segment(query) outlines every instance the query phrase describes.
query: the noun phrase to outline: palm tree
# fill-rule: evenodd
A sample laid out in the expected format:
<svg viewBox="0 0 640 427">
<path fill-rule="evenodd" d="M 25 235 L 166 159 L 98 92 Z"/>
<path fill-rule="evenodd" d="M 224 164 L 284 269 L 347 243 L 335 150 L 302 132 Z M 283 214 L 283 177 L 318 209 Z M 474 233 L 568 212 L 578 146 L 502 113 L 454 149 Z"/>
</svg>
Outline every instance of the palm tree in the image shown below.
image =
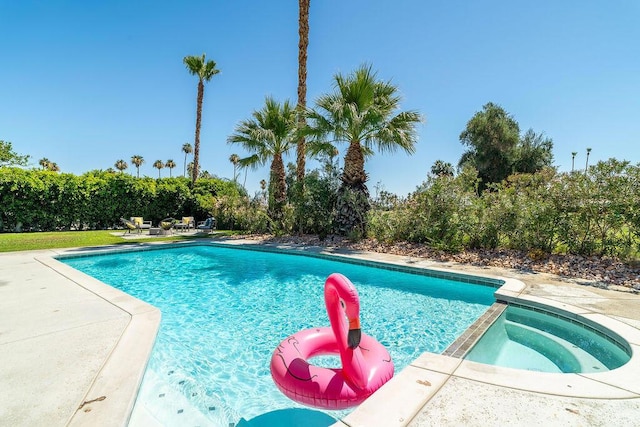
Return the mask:
<svg viewBox="0 0 640 427">
<path fill-rule="evenodd" d="M 122 159 L 121 159 L 115 162 L 114 166 L 122 173 L 126 168 L 127 170 L 128 166 L 127 162 Z"/>
<path fill-rule="evenodd" d="M 163 167 L 164 169 L 164 164 L 161 160 L 157 160 L 153 163 L 153 167 L 158 169 L 158 178 L 160 178 L 160 172 Z"/>
<path fill-rule="evenodd" d="M 137 176 L 139 179 L 139 170 L 140 166 L 144 163 L 144 159 L 142 156 L 138 155 L 133 155 L 131 158 L 131 163 L 135 165 L 137 169 Z"/>
<path fill-rule="evenodd" d="M 585 167 L 585 174 L 587 173 L 588 169 L 589 156 L 592 149 L 591 148 L 587 148 L 586 151 L 587 153 Z"/>
<path fill-rule="evenodd" d="M 193 149 L 190 143 L 186 143 L 182 145 L 182 150 L 185 154 L 184 165 L 184 171 L 183 175 L 186 176 L 187 168 L 187 155 L 192 153 L 193 151 Z"/>
<path fill-rule="evenodd" d="M 176 163 L 171 159 L 167 160 L 164 166 L 168 168 L 169 168 L 170 174 L 170 179 L 172 176 L 172 169 L 176 167 Z"/>
<path fill-rule="evenodd" d="M 370 207 L 368 198 L 369 194 L 366 183 L 368 177 L 364 169 L 365 155 L 372 154 L 374 145 L 382 152 L 392 152 L 399 148 L 410 154 L 414 153 L 417 140 L 416 126 L 423 118 L 417 111 L 403 111 L 396 113 L 400 100 L 397 87 L 389 82 L 378 81 L 370 66 L 362 66 L 346 77 L 338 73 L 334 78 L 335 92 L 320 97 L 316 102 L 316 109 L 307 112 L 309 124 L 305 132 L 310 138 L 309 142 L 324 143 L 345 142 L 349 144 L 344 160 L 341 186 L 338 190 L 336 223 L 340 232 L 346 234 L 365 235 L 366 216 Z M 332 138 L 331 142 L 326 142 L 326 138 Z"/>
<path fill-rule="evenodd" d="M 286 201 L 286 177 L 283 157 L 294 147 L 296 132 L 296 112 L 287 99 L 282 105 L 270 97 L 266 97 L 264 109 L 254 111 L 251 119 L 242 121 L 236 126 L 235 131 L 228 139 L 229 143 L 239 144 L 253 155 L 239 160 L 239 164 L 243 167 L 258 168 L 271 159 L 269 189 L 269 214 L 274 221 L 278 222 L 282 219 L 284 206 Z"/>
<path fill-rule="evenodd" d="M 571 171 L 573 172 L 574 170 L 574 165 L 575 157 L 578 153 L 574 151 L 574 152 L 570 153 L 572 154 L 572 167 Z"/>
<path fill-rule="evenodd" d="M 260 186 L 262 193 L 262 197 L 263 203 L 266 202 L 266 194 L 267 184 L 266 180 L 262 179 L 260 182 Z"/>
<path fill-rule="evenodd" d="M 237 178 L 237 169 L 240 158 L 237 154 L 233 154 L 229 157 L 229 161 L 233 164 L 234 169 L 233 176 L 233 181 L 236 182 Z"/>
<path fill-rule="evenodd" d="M 47 165 L 47 169 L 50 171 L 58 172 L 60 171 L 60 167 L 54 162 L 49 162 Z"/>
<path fill-rule="evenodd" d="M 192 176 L 193 172 L 193 162 L 189 162 L 187 165 L 187 172 L 189 176 Z"/>
<path fill-rule="evenodd" d="M 49 159 L 45 157 L 39 160 L 39 164 L 42 168 L 44 170 L 48 169 L 48 166 L 50 163 Z"/>
<path fill-rule="evenodd" d="M 297 105 L 298 111 L 301 113 L 306 109 L 307 75 L 307 54 L 309 39 L 309 16 L 310 0 L 299 0 L 299 40 L 298 63 L 298 80 L 297 97 L 298 95 Z M 300 135 L 298 139 L 297 148 L 297 180 L 300 185 L 300 190 L 303 191 L 305 171 L 305 160 L 306 152 L 304 135 Z M 304 115 L 300 113 L 299 118 L 299 127 L 302 128 L 306 125 Z"/>
<path fill-rule="evenodd" d="M 188 56 L 184 57 L 183 61 L 189 72 L 199 77 L 197 100 L 196 123 L 194 146 L 194 164 L 192 176 L 192 184 L 194 184 L 198 176 L 199 168 L 200 131 L 201 123 L 203 97 L 204 95 L 204 82 L 208 82 L 214 75 L 218 74 L 220 70 L 216 69 L 216 65 L 215 61 L 205 61 L 205 53 L 201 57 L 197 56 Z"/>
</svg>

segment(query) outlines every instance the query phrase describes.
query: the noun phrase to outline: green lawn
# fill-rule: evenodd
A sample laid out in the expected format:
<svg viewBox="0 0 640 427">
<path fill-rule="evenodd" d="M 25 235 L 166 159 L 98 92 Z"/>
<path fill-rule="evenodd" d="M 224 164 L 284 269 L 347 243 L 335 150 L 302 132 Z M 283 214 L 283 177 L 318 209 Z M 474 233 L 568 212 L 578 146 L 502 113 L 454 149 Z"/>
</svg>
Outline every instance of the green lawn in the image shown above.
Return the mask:
<svg viewBox="0 0 640 427">
<path fill-rule="evenodd" d="M 134 243 L 173 240 L 177 241 L 182 240 L 191 240 L 205 237 L 211 237 L 211 235 L 203 234 L 191 235 L 187 236 L 176 234 L 165 237 L 159 237 L 151 239 L 147 238 L 129 238 L 125 239 L 121 237 L 122 232 L 111 230 L 99 230 L 97 231 L 40 232 L 10 233 L 0 233 L 0 252 L 8 252 L 30 250 L 61 248 L 112 245 L 124 245 Z M 216 235 L 225 235 L 230 234 L 233 232 L 217 232 Z M 116 236 L 112 235 L 113 232 L 119 232 Z"/>
</svg>

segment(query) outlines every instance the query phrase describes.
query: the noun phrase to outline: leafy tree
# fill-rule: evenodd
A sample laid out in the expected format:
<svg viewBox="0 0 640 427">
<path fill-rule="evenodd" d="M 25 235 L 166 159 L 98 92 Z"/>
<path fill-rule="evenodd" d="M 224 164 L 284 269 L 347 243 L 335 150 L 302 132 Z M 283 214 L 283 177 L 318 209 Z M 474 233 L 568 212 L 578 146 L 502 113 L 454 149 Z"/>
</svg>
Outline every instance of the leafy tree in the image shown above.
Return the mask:
<svg viewBox="0 0 640 427">
<path fill-rule="evenodd" d="M 49 165 L 48 163 L 47 168 L 49 171 L 58 172 L 60 171 L 60 168 L 58 164 L 54 162 L 49 162 Z"/>
<path fill-rule="evenodd" d="M 460 135 L 460 142 L 470 148 L 460 157 L 459 166 L 470 165 L 476 168 L 481 181 L 480 190 L 485 189 L 490 183 L 500 183 L 513 173 L 534 173 L 547 166 L 551 166 L 553 161 L 552 148 L 552 140 L 534 132 L 531 128 L 521 138 L 519 125 L 514 118 L 498 105 L 492 103 L 488 103 L 483 106 L 483 110 L 476 113 L 468 123 L 465 129 Z"/>
<path fill-rule="evenodd" d="M 126 169 L 128 168 L 128 166 L 127 162 L 122 159 L 121 159 L 117 161 L 116 161 L 114 165 L 121 173 Z"/>
<path fill-rule="evenodd" d="M 28 162 L 30 155 L 20 155 L 13 151 L 12 144 L 11 142 L 0 140 L 0 167 L 7 166 L 26 166 Z"/>
<path fill-rule="evenodd" d="M 469 164 L 477 168 L 483 189 L 488 183 L 501 182 L 512 172 L 513 152 L 519 142 L 519 126 L 515 119 L 500 106 L 492 103 L 487 103 L 481 112 L 477 112 L 467 124 L 466 128 L 460 135 L 460 142 L 470 148 L 462 156 L 458 166 Z"/>
<path fill-rule="evenodd" d="M 239 160 L 240 166 L 256 168 L 271 160 L 269 190 L 269 214 L 274 221 L 281 222 L 283 218 L 283 209 L 286 202 L 286 185 L 283 158 L 294 146 L 296 133 L 296 113 L 288 100 L 281 104 L 270 97 L 266 97 L 264 108 L 253 112 L 252 119 L 242 121 L 236 127 L 235 131 L 228 139 L 229 143 L 239 144 L 253 155 Z"/>
<path fill-rule="evenodd" d="M 176 167 L 176 163 L 171 159 L 170 159 L 166 161 L 165 166 L 165 167 L 169 168 L 170 176 L 171 179 L 172 175 L 172 169 Z"/>
<path fill-rule="evenodd" d="M 192 153 L 193 149 L 190 143 L 186 143 L 182 145 L 182 150 L 185 154 L 184 163 L 184 169 L 183 176 L 186 176 L 187 172 L 187 155 Z"/>
<path fill-rule="evenodd" d="M 153 167 L 158 169 L 158 178 L 160 178 L 160 172 L 163 167 L 164 169 L 164 164 L 161 160 L 157 160 L 153 163 Z"/>
<path fill-rule="evenodd" d="M 435 176 L 445 176 L 454 177 L 454 171 L 453 167 L 451 163 L 440 160 L 436 160 L 431 168 L 431 174 Z"/>
<path fill-rule="evenodd" d="M 133 155 L 131 158 L 131 162 L 136 166 L 137 172 L 137 176 L 139 179 L 139 170 L 140 166 L 144 163 L 144 159 L 143 156 L 137 155 Z"/>
<path fill-rule="evenodd" d="M 410 154 L 414 152 L 417 139 L 416 126 L 422 119 L 421 115 L 414 111 L 397 112 L 400 100 L 397 87 L 391 83 L 378 80 L 371 66 L 362 66 L 346 77 L 340 74 L 334 76 L 335 92 L 321 96 L 316 102 L 316 108 L 308 112 L 309 124 L 305 132 L 319 147 L 328 154 L 335 148 L 331 143 L 346 142 L 348 147 L 344 160 L 342 183 L 338 191 L 336 220 L 339 233 L 365 236 L 367 213 L 370 207 L 368 198 L 369 194 L 366 183 L 368 177 L 364 169 L 365 155 L 373 152 L 373 146 L 383 152 L 401 149 Z"/>
<path fill-rule="evenodd" d="M 553 162 L 553 156 L 552 152 L 553 144 L 551 138 L 545 138 L 543 134 L 537 134 L 530 128 L 520 140 L 514 151 L 512 169 L 514 173 L 534 173 L 541 170 L 545 167 L 550 167 Z"/>
<path fill-rule="evenodd" d="M 192 185 L 194 185 L 199 173 L 200 130 L 201 126 L 202 108 L 204 93 L 204 82 L 210 81 L 214 75 L 218 74 L 220 70 L 216 69 L 216 62 L 212 60 L 206 61 L 204 52 L 202 56 L 188 56 L 184 57 L 183 61 L 190 73 L 198 77 L 197 109 L 196 114 L 196 124 L 194 144 L 194 163 L 192 175 Z"/>
</svg>

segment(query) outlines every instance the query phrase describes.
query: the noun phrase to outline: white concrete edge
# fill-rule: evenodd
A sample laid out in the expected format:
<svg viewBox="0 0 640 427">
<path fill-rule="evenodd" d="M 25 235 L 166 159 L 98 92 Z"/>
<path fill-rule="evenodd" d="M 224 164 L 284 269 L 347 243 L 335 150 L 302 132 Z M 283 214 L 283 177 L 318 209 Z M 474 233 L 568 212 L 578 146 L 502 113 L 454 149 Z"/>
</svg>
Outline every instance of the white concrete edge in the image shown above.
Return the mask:
<svg viewBox="0 0 640 427">
<path fill-rule="evenodd" d="M 131 317 L 128 324 L 103 365 L 98 372 L 82 401 L 78 403 L 78 408 L 70 417 L 67 426 L 126 426 L 130 417 L 160 325 L 161 315 L 160 310 L 136 298 L 79 271 L 49 256 L 39 256 L 35 259 L 71 281 L 125 312 Z M 69 254 L 78 254 L 77 250 L 56 251 L 59 255 Z M 91 250 L 86 253 L 109 252 L 114 250 L 105 249 L 101 251 Z"/>
</svg>

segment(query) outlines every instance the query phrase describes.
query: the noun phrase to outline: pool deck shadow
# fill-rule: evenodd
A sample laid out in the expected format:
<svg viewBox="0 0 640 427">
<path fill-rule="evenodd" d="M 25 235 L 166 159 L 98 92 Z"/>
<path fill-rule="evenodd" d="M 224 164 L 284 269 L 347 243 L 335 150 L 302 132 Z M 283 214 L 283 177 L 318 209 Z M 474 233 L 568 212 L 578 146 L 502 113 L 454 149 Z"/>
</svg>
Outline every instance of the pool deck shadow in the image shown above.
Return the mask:
<svg viewBox="0 0 640 427">
<path fill-rule="evenodd" d="M 135 399 L 159 325 L 161 314 L 157 309 L 71 268 L 52 257 L 62 254 L 127 249 L 115 247 L 32 251 L 0 254 L 0 419 L 3 425 L 25 425 L 120 426 L 127 425 Z M 329 248 L 268 244 L 268 248 L 326 254 L 377 262 L 504 279 L 508 285 L 497 291 L 497 299 L 543 306 L 602 325 L 627 339 L 633 350 L 632 360 L 619 369 L 599 374 L 553 374 L 524 371 L 481 364 L 446 355 L 425 353 L 335 426 L 572 425 L 633 425 L 640 413 L 640 295 L 585 286 L 547 274 L 531 274 L 509 270 L 438 262 L 412 257 Z M 227 240 L 229 245 L 256 245 L 255 241 Z M 148 245 L 172 245 L 176 243 L 155 242 Z"/>
</svg>

